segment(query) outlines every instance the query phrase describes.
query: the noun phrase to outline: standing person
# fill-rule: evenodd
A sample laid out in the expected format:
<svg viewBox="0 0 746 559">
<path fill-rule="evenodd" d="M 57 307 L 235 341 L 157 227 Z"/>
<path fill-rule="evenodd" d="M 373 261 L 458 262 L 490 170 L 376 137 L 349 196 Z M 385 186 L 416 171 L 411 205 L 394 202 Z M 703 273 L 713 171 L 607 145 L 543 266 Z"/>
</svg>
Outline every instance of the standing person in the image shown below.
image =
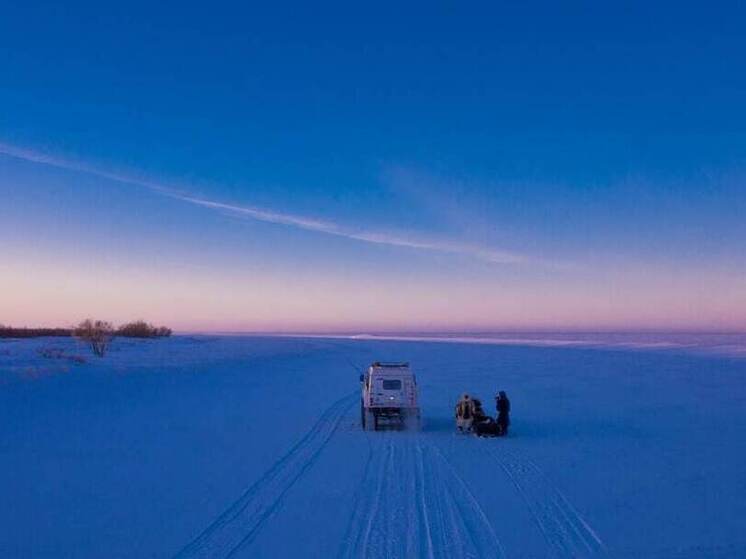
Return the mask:
<svg viewBox="0 0 746 559">
<path fill-rule="evenodd" d="M 500 391 L 496 397 L 497 421 L 499 435 L 507 435 L 509 424 L 510 426 L 510 401 L 504 391 Z"/>
<path fill-rule="evenodd" d="M 468 394 L 463 394 L 459 400 L 455 408 L 456 422 L 458 430 L 462 432 L 471 430 L 474 412 L 473 402 Z"/>
</svg>

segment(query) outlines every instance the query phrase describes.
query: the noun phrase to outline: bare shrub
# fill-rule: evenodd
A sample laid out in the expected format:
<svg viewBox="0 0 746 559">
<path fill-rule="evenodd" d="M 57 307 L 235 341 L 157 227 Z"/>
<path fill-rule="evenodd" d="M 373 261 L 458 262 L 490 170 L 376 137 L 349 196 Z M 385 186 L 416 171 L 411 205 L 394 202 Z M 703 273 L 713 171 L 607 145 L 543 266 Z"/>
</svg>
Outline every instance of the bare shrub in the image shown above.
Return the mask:
<svg viewBox="0 0 746 559">
<path fill-rule="evenodd" d="M 66 360 L 78 364 L 84 364 L 88 361 L 81 356 L 68 354 L 64 349 L 45 347 L 38 350 L 38 354 L 42 357 L 48 359 L 53 359 Z"/>
<path fill-rule="evenodd" d="M 65 354 L 64 349 L 54 348 L 42 348 L 38 350 L 39 356 L 49 359 L 60 359 L 64 358 Z"/>
<path fill-rule="evenodd" d="M 74 330 L 74 335 L 89 344 L 94 354 L 99 357 L 104 356 L 114 335 L 114 330 L 112 325 L 105 321 L 86 319 L 81 322 Z"/>
</svg>

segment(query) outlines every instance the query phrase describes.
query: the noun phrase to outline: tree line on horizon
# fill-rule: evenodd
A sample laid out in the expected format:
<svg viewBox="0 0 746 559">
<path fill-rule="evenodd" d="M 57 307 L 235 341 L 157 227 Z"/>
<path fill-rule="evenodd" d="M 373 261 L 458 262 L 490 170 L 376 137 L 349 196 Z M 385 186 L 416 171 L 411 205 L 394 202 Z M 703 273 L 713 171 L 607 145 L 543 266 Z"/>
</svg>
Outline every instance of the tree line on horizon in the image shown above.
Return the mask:
<svg viewBox="0 0 746 559">
<path fill-rule="evenodd" d="M 137 338 L 154 338 L 167 337 L 172 334 L 172 330 L 164 326 L 155 326 L 142 320 L 138 320 L 124 324 L 115 329 L 111 323 L 104 321 L 94 321 L 87 318 L 74 327 L 66 328 L 55 328 L 45 327 L 41 328 L 13 327 L 0 324 L 0 338 L 24 338 L 47 337 L 77 337 L 97 324 L 99 329 L 103 329 L 110 336 Z"/>
<path fill-rule="evenodd" d="M 99 357 L 104 356 L 111 341 L 116 337 L 141 338 L 158 338 L 171 336 L 172 332 L 170 328 L 163 326 L 155 326 L 142 320 L 133 321 L 116 328 L 109 322 L 99 320 L 85 319 L 73 328 L 13 328 L 0 325 L 0 338 L 66 337 L 74 337 L 88 344 L 94 354 Z"/>
</svg>

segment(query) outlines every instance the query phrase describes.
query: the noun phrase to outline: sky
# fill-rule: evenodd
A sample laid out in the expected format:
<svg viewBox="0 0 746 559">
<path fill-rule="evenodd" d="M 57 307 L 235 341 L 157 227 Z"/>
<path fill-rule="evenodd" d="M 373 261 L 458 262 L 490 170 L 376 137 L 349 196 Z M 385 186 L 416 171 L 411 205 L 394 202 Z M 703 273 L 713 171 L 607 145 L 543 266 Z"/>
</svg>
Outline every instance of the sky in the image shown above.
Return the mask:
<svg viewBox="0 0 746 559">
<path fill-rule="evenodd" d="M 0 324 L 66 326 L 89 316 L 119 323 L 140 318 L 183 331 L 314 332 L 549 330 L 746 330 L 746 35 L 743 3 L 406 3 L 249 3 L 131 2 L 114 5 L 74 1 L 11 3 L 0 18 Z"/>
</svg>

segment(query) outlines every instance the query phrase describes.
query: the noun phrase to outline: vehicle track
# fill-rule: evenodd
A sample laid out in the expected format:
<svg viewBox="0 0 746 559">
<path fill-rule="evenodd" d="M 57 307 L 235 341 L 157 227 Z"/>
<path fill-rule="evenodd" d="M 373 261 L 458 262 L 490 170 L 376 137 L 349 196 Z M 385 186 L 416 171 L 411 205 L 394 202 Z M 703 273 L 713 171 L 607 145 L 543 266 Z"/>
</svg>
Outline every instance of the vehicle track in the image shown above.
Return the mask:
<svg viewBox="0 0 746 559">
<path fill-rule="evenodd" d="M 276 509 L 285 495 L 313 464 L 336 430 L 341 420 L 359 399 L 358 392 L 357 391 L 338 400 L 329 407 L 306 434 L 256 482 L 244 492 L 236 502 L 209 525 L 203 532 L 176 555 L 177 559 L 205 558 L 220 559 L 232 557 L 254 539 L 260 531 L 266 521 Z"/>
<path fill-rule="evenodd" d="M 402 433 L 382 433 L 370 436 L 371 452 L 357 495 L 347 531 L 338 555 L 339 559 L 373 559 L 385 557 L 465 558 L 504 557 L 503 549 L 486 515 L 466 484 L 436 446 L 418 434 Z"/>
<path fill-rule="evenodd" d="M 456 534 L 462 542 L 459 546 L 448 550 L 447 557 L 482 558 L 489 557 L 504 558 L 506 554 L 491 522 L 469 486 L 436 445 L 429 445 L 430 461 L 437 473 L 433 478 L 435 486 L 431 492 L 442 505 L 435 508 L 445 510 L 454 525 L 460 526 L 457 530 L 446 530 L 444 534 L 444 545 L 448 545 L 448 540 Z"/>
<path fill-rule="evenodd" d="M 485 447 L 485 451 L 497 462 L 510 480 L 523 500 L 549 547 L 549 557 L 561 559 L 572 558 L 601 558 L 609 556 L 601 539 L 571 504 L 561 491 L 548 479 L 544 473 L 534 462 L 512 451 L 501 450 Z"/>
<path fill-rule="evenodd" d="M 412 491 L 418 489 L 408 450 L 409 444 L 403 444 L 404 433 L 396 441 L 394 433 L 378 433 L 368 436 L 371 446 L 369 463 L 365 470 L 355 502 L 345 538 L 338 554 L 340 559 L 356 557 L 366 558 L 374 557 L 421 556 L 418 544 L 422 526 L 417 509 L 418 501 Z"/>
</svg>

